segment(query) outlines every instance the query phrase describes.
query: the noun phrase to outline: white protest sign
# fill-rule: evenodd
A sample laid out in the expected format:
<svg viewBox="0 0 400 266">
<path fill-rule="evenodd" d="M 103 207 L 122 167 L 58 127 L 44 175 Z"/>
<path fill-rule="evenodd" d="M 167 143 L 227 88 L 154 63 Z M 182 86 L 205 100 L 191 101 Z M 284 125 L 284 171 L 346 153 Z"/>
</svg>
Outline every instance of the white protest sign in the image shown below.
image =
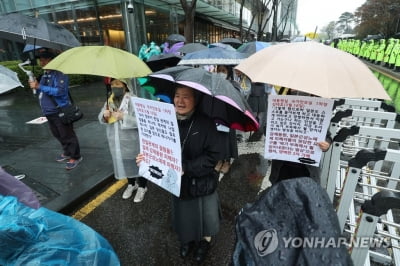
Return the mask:
<svg viewBox="0 0 400 266">
<path fill-rule="evenodd" d="M 325 141 L 328 128 L 332 114 L 333 100 L 324 98 L 301 96 L 292 96 L 270 95 L 268 101 L 267 123 L 265 143 L 265 150 L 264 157 L 267 159 L 274 159 L 304 163 L 311 165 L 318 166 L 322 155 L 322 152 L 317 143 L 321 141 Z"/>
<path fill-rule="evenodd" d="M 181 176 L 181 151 L 179 133 L 174 106 L 171 104 L 135 97 L 131 97 L 132 101 L 134 107 L 138 125 L 140 142 L 140 151 L 145 157 L 144 162 L 140 165 L 139 174 L 147 179 L 163 188 L 176 196 L 180 196 Z"/>
<path fill-rule="evenodd" d="M 47 122 L 47 118 L 45 117 L 40 117 L 36 118 L 25 123 L 28 124 L 42 124 L 46 122 Z"/>
</svg>

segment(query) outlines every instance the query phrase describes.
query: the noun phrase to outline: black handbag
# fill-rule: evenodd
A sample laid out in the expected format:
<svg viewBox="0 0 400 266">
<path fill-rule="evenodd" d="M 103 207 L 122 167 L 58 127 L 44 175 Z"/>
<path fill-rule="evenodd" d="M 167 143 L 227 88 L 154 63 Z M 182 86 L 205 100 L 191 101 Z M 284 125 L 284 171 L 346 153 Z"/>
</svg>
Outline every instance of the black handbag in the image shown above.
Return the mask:
<svg viewBox="0 0 400 266">
<path fill-rule="evenodd" d="M 188 177 L 189 180 L 188 189 L 189 196 L 194 197 L 200 197 L 212 194 L 216 189 L 218 184 L 218 180 L 219 174 L 215 171 L 213 171 L 213 172 L 207 175 L 199 177 Z"/>
<path fill-rule="evenodd" d="M 68 94 L 70 99 L 70 104 L 62 107 L 59 107 L 56 102 L 54 98 L 55 97 L 51 97 L 55 104 L 59 110 L 58 116 L 63 124 L 70 124 L 79 120 L 83 117 L 83 113 L 82 112 L 77 105 L 75 105 L 71 95 L 69 91 L 68 90 Z"/>
<path fill-rule="evenodd" d="M 79 120 L 83 117 L 83 113 L 82 112 L 76 104 L 75 106 L 72 102 L 71 105 L 68 105 L 63 107 L 59 107 L 59 111 L 58 115 L 61 120 L 62 123 L 65 124 L 70 124 Z"/>
</svg>

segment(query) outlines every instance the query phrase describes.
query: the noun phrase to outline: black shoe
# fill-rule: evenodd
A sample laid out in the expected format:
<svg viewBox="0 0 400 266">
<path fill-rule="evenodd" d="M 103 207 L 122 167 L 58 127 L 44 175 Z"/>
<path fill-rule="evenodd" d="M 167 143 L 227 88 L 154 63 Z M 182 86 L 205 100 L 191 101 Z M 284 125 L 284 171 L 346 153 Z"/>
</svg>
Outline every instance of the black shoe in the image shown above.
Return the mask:
<svg viewBox="0 0 400 266">
<path fill-rule="evenodd" d="M 190 254 L 194 247 L 194 242 L 192 241 L 193 242 L 186 243 L 181 245 L 180 250 L 180 256 L 183 258 L 187 257 Z"/>
<path fill-rule="evenodd" d="M 207 254 L 210 247 L 210 242 L 207 241 L 203 239 L 198 244 L 198 246 L 194 254 L 194 258 L 196 262 L 201 263 L 203 262 Z"/>
</svg>

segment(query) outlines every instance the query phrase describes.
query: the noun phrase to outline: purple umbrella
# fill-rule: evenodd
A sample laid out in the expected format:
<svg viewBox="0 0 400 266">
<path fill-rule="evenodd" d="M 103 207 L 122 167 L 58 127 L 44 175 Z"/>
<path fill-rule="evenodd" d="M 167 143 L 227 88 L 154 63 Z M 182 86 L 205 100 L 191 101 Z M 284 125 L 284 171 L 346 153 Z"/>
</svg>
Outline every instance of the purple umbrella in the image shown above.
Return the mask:
<svg viewBox="0 0 400 266">
<path fill-rule="evenodd" d="M 36 209 L 40 207 L 40 203 L 32 190 L 26 185 L 15 177 L 6 172 L 3 168 L 0 167 L 0 195 L 9 196 L 13 196 L 17 197 L 19 201 L 32 208 Z"/>
<path fill-rule="evenodd" d="M 164 44 L 163 54 L 175 54 L 180 55 L 179 49 L 183 47 L 184 46 L 184 42 L 178 42 L 172 45 L 170 49 L 169 47 L 169 43 L 168 42 Z"/>
</svg>

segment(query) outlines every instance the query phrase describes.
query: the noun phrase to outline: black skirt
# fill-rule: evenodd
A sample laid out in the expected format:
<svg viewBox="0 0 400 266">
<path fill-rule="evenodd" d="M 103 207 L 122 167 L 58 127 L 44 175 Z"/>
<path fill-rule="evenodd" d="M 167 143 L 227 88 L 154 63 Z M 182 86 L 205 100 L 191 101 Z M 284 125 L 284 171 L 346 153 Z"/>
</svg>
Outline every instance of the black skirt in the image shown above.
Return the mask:
<svg viewBox="0 0 400 266">
<path fill-rule="evenodd" d="M 190 199 L 181 199 L 173 196 L 172 201 L 172 226 L 174 230 L 178 235 L 178 238 L 181 243 L 187 243 L 191 241 L 199 241 L 206 236 L 214 236 L 219 232 L 220 226 L 221 212 L 220 203 L 217 191 L 213 192 L 215 193 L 206 196 Z"/>
</svg>

